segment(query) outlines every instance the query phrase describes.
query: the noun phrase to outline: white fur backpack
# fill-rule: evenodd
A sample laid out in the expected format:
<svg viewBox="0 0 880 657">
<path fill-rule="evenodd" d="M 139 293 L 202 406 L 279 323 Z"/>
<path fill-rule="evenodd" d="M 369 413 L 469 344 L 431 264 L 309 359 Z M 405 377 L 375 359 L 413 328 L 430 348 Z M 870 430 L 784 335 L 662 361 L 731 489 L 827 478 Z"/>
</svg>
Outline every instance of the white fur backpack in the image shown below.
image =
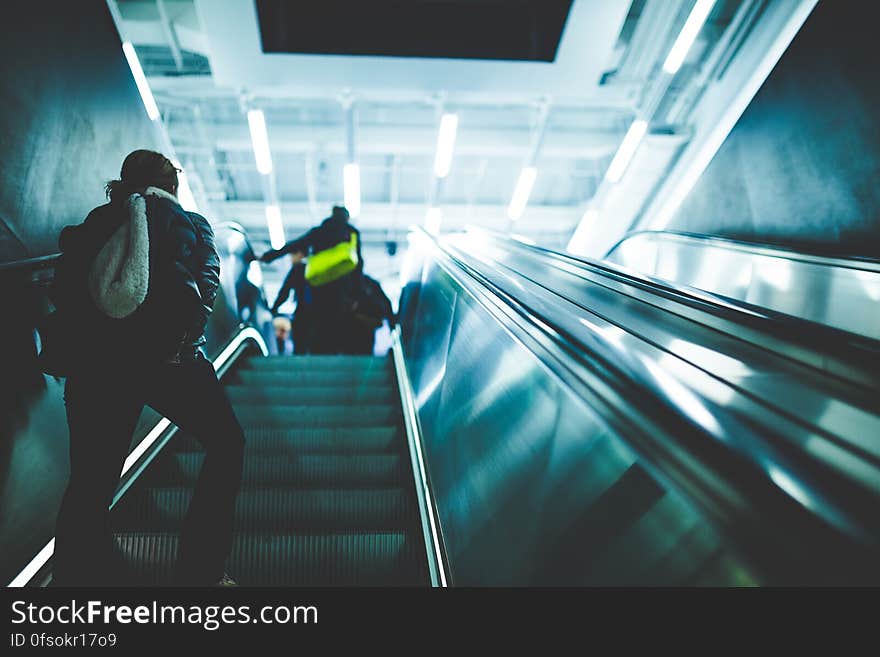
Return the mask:
<svg viewBox="0 0 880 657">
<path fill-rule="evenodd" d="M 178 204 L 177 198 L 163 190 L 153 187 L 147 187 L 142 194 L 131 194 L 124 203 L 126 215 L 121 224 L 101 249 L 90 267 L 88 278 L 88 286 L 91 297 L 99 310 L 113 319 L 126 318 L 135 312 L 144 302 L 148 293 L 150 274 L 150 247 L 145 195 L 163 196 Z"/>
</svg>

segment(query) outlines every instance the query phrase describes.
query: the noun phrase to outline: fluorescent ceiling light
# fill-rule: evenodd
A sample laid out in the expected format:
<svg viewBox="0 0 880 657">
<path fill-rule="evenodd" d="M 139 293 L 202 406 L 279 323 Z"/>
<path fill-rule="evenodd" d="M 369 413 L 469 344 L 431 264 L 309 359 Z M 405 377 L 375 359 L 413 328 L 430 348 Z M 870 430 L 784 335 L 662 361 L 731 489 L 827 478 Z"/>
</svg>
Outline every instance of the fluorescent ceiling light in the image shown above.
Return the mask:
<svg viewBox="0 0 880 657">
<path fill-rule="evenodd" d="M 441 118 L 434 164 L 434 174 L 439 178 L 443 178 L 447 176 L 450 170 L 453 151 L 457 128 L 458 118 L 457 114 L 449 113 L 445 113 Z"/>
<path fill-rule="evenodd" d="M 536 178 L 537 172 L 536 167 L 524 167 L 521 172 L 509 206 L 507 212 L 509 218 L 514 221 L 518 220 L 523 213 Z"/>
<path fill-rule="evenodd" d="M 691 47 L 704 24 L 716 1 L 717 0 L 697 0 L 664 63 L 663 68 L 668 74 L 675 74 L 682 64 L 687 53 Z"/>
<path fill-rule="evenodd" d="M 596 222 L 599 217 L 599 213 L 597 209 L 593 208 L 588 208 L 582 217 L 581 222 L 582 223 L 588 226 L 590 226 Z"/>
<path fill-rule="evenodd" d="M 178 174 L 178 199 L 182 208 L 187 211 L 198 212 L 198 207 L 187 178 L 186 172 L 181 170 Z M 179 169 L 183 168 L 178 160 L 172 160 L 172 164 Z"/>
<path fill-rule="evenodd" d="M 425 227 L 428 232 L 435 235 L 439 233 L 442 220 L 442 210 L 437 207 L 431 207 L 426 211 L 425 222 Z"/>
<path fill-rule="evenodd" d="M 360 186 L 359 165 L 355 163 L 349 163 L 344 166 L 343 172 L 344 182 L 344 204 L 349 213 L 351 218 L 356 218 L 360 213 L 361 200 L 360 199 Z"/>
<path fill-rule="evenodd" d="M 612 183 L 617 183 L 622 177 L 647 129 L 647 122 L 644 120 L 634 120 L 626 134 L 606 173 L 605 178 Z"/>
<path fill-rule="evenodd" d="M 591 229 L 599 219 L 599 211 L 595 208 L 587 208 L 578 224 L 576 229 L 566 248 L 571 253 L 582 254 L 586 253 L 588 241 L 588 237 Z"/>
<path fill-rule="evenodd" d="M 123 51 L 135 80 L 137 87 L 150 120 L 154 121 L 158 119 L 160 113 L 136 53 L 132 44 L 127 41 L 123 43 Z"/>
<path fill-rule="evenodd" d="M 265 175 L 270 174 L 273 168 L 269 146 L 264 115 L 262 110 L 248 110 L 247 115 L 251 138 L 258 172 Z"/>
<path fill-rule="evenodd" d="M 271 245 L 273 249 L 280 249 L 286 243 L 281 215 L 280 208 L 276 203 L 265 207 L 265 212 Z"/>
</svg>

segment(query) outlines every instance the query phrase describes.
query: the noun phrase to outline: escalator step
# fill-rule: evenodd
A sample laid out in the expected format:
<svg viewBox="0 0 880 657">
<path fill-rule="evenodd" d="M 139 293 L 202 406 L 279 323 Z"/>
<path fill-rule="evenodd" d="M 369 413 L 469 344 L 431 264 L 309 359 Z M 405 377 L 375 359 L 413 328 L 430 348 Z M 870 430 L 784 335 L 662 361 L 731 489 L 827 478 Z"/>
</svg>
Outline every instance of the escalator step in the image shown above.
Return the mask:
<svg viewBox="0 0 880 657">
<path fill-rule="evenodd" d="M 424 585 L 426 576 L 420 553 L 423 549 L 414 535 L 403 532 L 293 534 L 287 533 L 236 534 L 227 566 L 228 571 L 242 586 Z M 168 533 L 122 533 L 115 536 L 117 547 L 138 583 L 143 586 L 168 584 L 176 560 L 177 535 Z"/>
<path fill-rule="evenodd" d="M 249 455 L 244 464 L 243 485 L 252 487 L 289 484 L 299 487 L 319 486 L 339 488 L 352 488 L 374 486 L 394 486 L 403 484 L 406 471 L 401 456 L 394 454 L 359 455 L 302 455 L 281 454 L 268 456 Z M 170 453 L 152 466 L 146 476 L 146 485 L 162 487 L 194 485 L 204 460 L 204 455 L 199 453 Z"/>
<path fill-rule="evenodd" d="M 393 377 L 390 371 L 380 370 L 361 372 L 354 372 L 334 370 L 303 371 L 289 370 L 268 371 L 254 370 L 241 370 L 233 373 L 229 378 L 229 382 L 258 387 L 273 386 L 284 386 L 292 384 L 308 387 L 354 388 L 381 385 L 393 385 Z"/>
<path fill-rule="evenodd" d="M 398 400 L 397 391 L 393 386 L 365 384 L 361 386 L 348 388 L 329 388 L 301 386 L 275 386 L 253 387 L 234 385 L 227 386 L 226 390 L 233 404 L 250 403 L 277 404 L 282 403 L 295 404 L 318 403 L 324 405 L 367 403 L 393 403 Z"/>
<path fill-rule="evenodd" d="M 390 370 L 391 362 L 388 358 L 371 356 L 350 356 L 338 355 L 336 356 L 272 356 L 257 358 L 251 358 L 241 364 L 241 369 L 272 371 L 305 371 L 328 370 L 365 371 Z"/>
<path fill-rule="evenodd" d="M 236 415 L 244 429 L 262 427 L 372 427 L 396 424 L 400 421 L 400 410 L 391 404 L 361 404 L 344 407 L 313 405 L 253 405 L 239 402 L 235 407 Z"/>
<path fill-rule="evenodd" d="M 312 453 L 385 453 L 397 450 L 401 447 L 402 433 L 398 427 L 389 425 L 365 428 L 340 427 L 288 428 L 250 428 L 246 430 L 246 453 L 255 452 L 281 452 L 297 454 Z M 182 432 L 172 439 L 171 448 L 178 452 L 203 451 L 200 443 L 193 437 Z"/>
<path fill-rule="evenodd" d="M 282 531 L 309 529 L 331 530 L 350 529 L 405 529 L 415 516 L 415 510 L 410 496 L 402 488 L 341 490 L 337 489 L 301 489 L 279 488 L 242 489 L 237 498 L 234 525 L 240 531 Z M 114 526 L 120 530 L 145 531 L 179 530 L 193 492 L 187 488 L 173 487 L 132 491 L 118 504 L 114 514 Z"/>
</svg>

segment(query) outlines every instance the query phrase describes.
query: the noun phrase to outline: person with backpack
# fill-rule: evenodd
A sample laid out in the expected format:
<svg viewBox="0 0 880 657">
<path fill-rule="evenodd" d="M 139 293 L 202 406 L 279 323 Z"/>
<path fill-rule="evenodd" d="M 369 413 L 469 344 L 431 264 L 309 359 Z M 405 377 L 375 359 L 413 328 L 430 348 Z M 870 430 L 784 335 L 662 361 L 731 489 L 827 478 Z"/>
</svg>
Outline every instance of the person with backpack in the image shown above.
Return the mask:
<svg viewBox="0 0 880 657">
<path fill-rule="evenodd" d="M 359 296 L 355 300 L 351 310 L 353 321 L 352 329 L 349 334 L 349 346 L 348 353 L 364 355 L 370 355 L 374 354 L 375 336 L 376 330 L 380 328 L 386 319 L 389 323 L 389 328 L 394 328 L 395 318 L 391 302 L 377 281 L 364 273 L 362 277 L 362 284 Z"/>
<path fill-rule="evenodd" d="M 260 258 L 261 262 L 269 263 L 287 254 L 299 254 L 308 259 L 304 275 L 311 292 L 310 314 L 312 330 L 311 353 L 320 354 L 346 353 L 349 348 L 349 335 L 352 327 L 350 309 L 355 299 L 359 296 L 363 266 L 360 233 L 349 221 L 350 217 L 347 208 L 335 205 L 330 216 L 318 226 L 280 248 L 267 251 Z"/>
<path fill-rule="evenodd" d="M 58 241 L 62 252 L 50 294 L 56 309 L 56 335 L 63 336 L 65 349 L 55 350 L 56 364 L 67 375 L 65 398 L 70 438 L 70 479 L 57 516 L 53 578 L 56 586 L 93 586 L 119 583 L 108 512 L 139 416 L 146 403 L 202 443 L 207 453 L 180 533 L 175 582 L 187 585 L 235 585 L 225 572 L 225 562 L 232 546 L 234 507 L 241 481 L 245 436 L 212 365 L 203 353 L 204 333 L 219 286 L 219 260 L 210 223 L 201 215 L 183 210 L 177 198 L 179 170 L 162 153 L 138 149 L 124 158 L 120 179 L 106 184 L 108 203 L 94 209 L 82 224 L 64 228 Z"/>
</svg>

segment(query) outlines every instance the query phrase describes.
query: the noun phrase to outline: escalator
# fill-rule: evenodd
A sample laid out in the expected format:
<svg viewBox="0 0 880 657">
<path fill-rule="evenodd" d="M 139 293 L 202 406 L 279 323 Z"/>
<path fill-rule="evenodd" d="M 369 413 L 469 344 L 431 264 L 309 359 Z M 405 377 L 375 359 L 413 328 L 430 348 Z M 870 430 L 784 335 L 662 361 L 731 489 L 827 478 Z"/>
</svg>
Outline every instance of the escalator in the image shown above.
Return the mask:
<svg viewBox="0 0 880 657">
<path fill-rule="evenodd" d="M 235 511 L 235 538 L 227 569 L 243 586 L 426 585 L 427 579 L 426 555 L 395 374 L 390 358 L 347 356 L 274 357 L 247 357 L 222 379 L 247 437 L 243 481 Z M 204 456 L 197 441 L 188 435 L 177 435 L 114 509 L 111 517 L 118 547 L 135 582 L 151 586 L 168 583 L 176 557 L 177 537 Z"/>
<path fill-rule="evenodd" d="M 438 237 L 415 231 L 402 270 L 400 316 L 391 357 L 269 357 L 256 329 L 247 326 L 213 359 L 247 436 L 243 487 L 237 501 L 234 544 L 227 570 L 243 585 L 685 586 L 694 585 L 856 585 L 880 583 L 880 449 L 879 342 L 876 335 L 788 314 L 770 305 L 712 293 L 605 262 L 585 260 L 481 231 Z M 156 427 L 149 450 L 134 449 L 111 514 L 118 549 L 134 581 L 148 586 L 167 584 L 176 556 L 176 539 L 203 456 L 194 438 Z M 869 296 L 880 290 L 880 267 L 867 273 L 846 262 L 832 272 Z M 771 272 L 789 271 L 789 282 L 816 281 L 776 255 Z M 248 332 L 264 354 L 258 357 L 243 341 Z"/>
</svg>

